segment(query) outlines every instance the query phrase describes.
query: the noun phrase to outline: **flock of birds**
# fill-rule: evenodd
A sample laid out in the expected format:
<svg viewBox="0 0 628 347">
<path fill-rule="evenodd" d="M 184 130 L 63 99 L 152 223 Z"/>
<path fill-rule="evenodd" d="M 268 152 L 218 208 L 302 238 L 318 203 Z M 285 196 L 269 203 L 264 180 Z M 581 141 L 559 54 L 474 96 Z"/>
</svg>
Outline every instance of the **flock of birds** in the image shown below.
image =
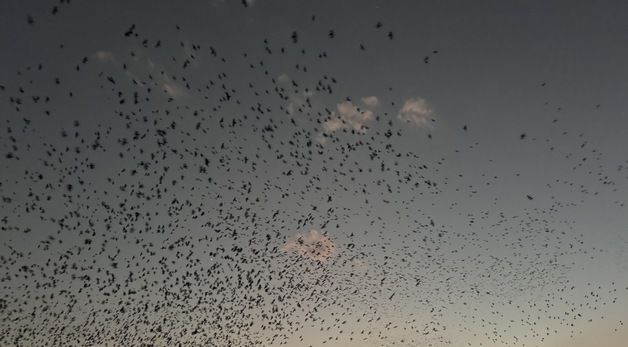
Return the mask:
<svg viewBox="0 0 628 347">
<path fill-rule="evenodd" d="M 458 345 L 454 336 L 474 336 L 485 345 L 518 346 L 564 332 L 577 336 L 604 308 L 627 296 L 626 283 L 577 283 L 568 275 L 580 262 L 605 252 L 591 247 L 567 211 L 594 198 L 616 196 L 613 204 L 621 209 L 627 162 L 611 169 L 585 133 L 562 133 L 567 142 L 514 131 L 511 146 L 536 146 L 556 155 L 566 173 L 563 177 L 548 177 L 541 191 L 519 192 L 517 214 L 503 208 L 499 188 L 506 179 L 490 171 L 499 159 L 486 158 L 472 123 L 454 126 L 469 146 L 451 150 L 447 156 L 431 157 L 424 149 L 400 145 L 420 133 L 428 144 L 439 136 L 439 117 L 428 109 L 414 128 L 397 118 L 394 92 L 376 97 L 349 96 L 341 78 L 325 73 L 326 64 L 335 58 L 334 51 L 306 45 L 298 30 L 287 31 L 282 43 L 264 39 L 238 53 L 185 40 L 185 25 L 173 25 L 169 38 L 154 37 L 134 23 L 113 32 L 131 48 L 122 52 L 100 51 L 76 57 L 64 70 L 48 70 L 45 58 L 16 72 L 19 84 L 0 83 L 0 99 L 13 112 L 3 115 L 1 205 L 0 346 L 265 346 L 286 345 L 427 346 Z M 395 33 L 378 20 L 355 47 L 355 56 L 368 55 L 371 43 L 395 45 Z M 464 156 L 482 158 L 482 163 L 468 172 L 453 172 L 454 162 Z M 432 48 L 418 61 L 428 69 L 444 53 Z M 321 36 L 334 41 L 342 30 L 320 28 Z M 215 74 L 198 76 L 196 67 L 210 63 Z M 37 18 L 28 15 L 27 24 L 37 29 Z M 560 130 L 559 117 L 547 122 Z M 54 16 L 69 0 L 52 8 Z M 169 62 L 161 65 L 156 57 L 168 57 Z M 92 113 L 86 119 L 77 110 Z"/>
</svg>

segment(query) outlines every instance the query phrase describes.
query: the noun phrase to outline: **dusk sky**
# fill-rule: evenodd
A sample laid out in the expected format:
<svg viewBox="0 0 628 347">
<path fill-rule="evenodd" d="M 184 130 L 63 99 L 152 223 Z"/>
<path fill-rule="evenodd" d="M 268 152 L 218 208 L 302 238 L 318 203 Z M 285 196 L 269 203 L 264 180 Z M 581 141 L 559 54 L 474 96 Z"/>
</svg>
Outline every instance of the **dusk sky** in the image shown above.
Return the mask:
<svg viewBox="0 0 628 347">
<path fill-rule="evenodd" d="M 0 346 L 310 346 L 314 347 L 449 346 L 628 347 L 628 1 L 384 1 L 218 0 L 158 1 L 0 0 Z"/>
</svg>

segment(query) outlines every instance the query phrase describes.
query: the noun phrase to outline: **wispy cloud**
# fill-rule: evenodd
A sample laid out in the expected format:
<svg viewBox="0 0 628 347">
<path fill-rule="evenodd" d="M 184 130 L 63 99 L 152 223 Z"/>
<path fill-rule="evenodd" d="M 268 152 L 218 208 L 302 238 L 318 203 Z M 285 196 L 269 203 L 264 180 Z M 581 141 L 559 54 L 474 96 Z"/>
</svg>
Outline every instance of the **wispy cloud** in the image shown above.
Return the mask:
<svg viewBox="0 0 628 347">
<path fill-rule="evenodd" d="M 157 63 L 140 51 L 135 54 L 132 59 L 133 63 L 124 68 L 124 72 L 127 77 L 139 85 L 145 87 L 151 85 L 159 87 L 168 95 L 173 98 L 177 98 L 185 96 L 188 94 L 185 88 L 171 78 L 165 73 L 166 69 L 163 65 Z M 102 50 L 94 53 L 95 58 L 101 63 L 110 64 L 119 68 L 123 67 L 122 62 L 119 62 L 115 54 L 109 51 Z M 141 75 L 153 76 L 150 80 L 146 80 L 140 77 Z"/>
<path fill-rule="evenodd" d="M 327 236 L 314 229 L 309 230 L 311 231 L 298 233 L 296 236 L 286 242 L 282 247 L 282 251 L 289 253 L 296 253 L 303 257 L 318 261 L 324 262 L 334 255 L 336 251 L 336 247 L 333 241 Z"/>
<path fill-rule="evenodd" d="M 406 100 L 398 114 L 398 118 L 402 121 L 413 125 L 419 127 L 426 127 L 430 125 L 430 121 L 435 115 L 435 114 L 432 108 L 425 99 L 418 97 L 412 98 Z"/>
</svg>

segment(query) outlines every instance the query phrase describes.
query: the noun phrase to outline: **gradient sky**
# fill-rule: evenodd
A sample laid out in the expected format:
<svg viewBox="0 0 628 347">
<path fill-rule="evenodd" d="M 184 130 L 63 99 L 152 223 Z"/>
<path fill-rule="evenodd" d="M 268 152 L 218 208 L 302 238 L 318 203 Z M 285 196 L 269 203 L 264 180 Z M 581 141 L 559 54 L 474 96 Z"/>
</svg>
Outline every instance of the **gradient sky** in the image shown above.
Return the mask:
<svg viewBox="0 0 628 347">
<path fill-rule="evenodd" d="M 628 3 L 621 1 L 344 1 L 212 0 L 170 1 L 0 1 L 0 149 L 0 228 L 0 346 L 494 346 L 625 346 L 628 339 L 628 139 L 628 44 Z"/>
</svg>

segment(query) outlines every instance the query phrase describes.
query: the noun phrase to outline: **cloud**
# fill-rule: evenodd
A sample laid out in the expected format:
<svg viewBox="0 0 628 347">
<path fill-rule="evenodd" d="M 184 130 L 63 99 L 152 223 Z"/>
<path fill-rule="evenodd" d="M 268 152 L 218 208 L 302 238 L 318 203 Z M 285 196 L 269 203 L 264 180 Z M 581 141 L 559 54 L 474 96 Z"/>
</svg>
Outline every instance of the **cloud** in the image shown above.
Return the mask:
<svg viewBox="0 0 628 347">
<path fill-rule="evenodd" d="M 322 145 L 325 145 L 327 142 L 327 138 L 325 134 L 326 133 L 320 132 L 316 135 L 315 140 L 316 142 Z"/>
<path fill-rule="evenodd" d="M 281 83 L 289 83 L 290 81 L 290 77 L 285 73 L 281 73 L 277 78 L 277 80 Z"/>
<path fill-rule="evenodd" d="M 295 237 L 289 240 L 282 246 L 282 251 L 289 253 L 294 253 L 298 254 L 302 257 L 308 258 L 314 260 L 323 262 L 333 256 L 336 250 L 336 247 L 333 241 L 327 236 L 314 229 L 309 230 L 311 231 L 298 233 Z"/>
<path fill-rule="evenodd" d="M 97 51 L 94 55 L 99 61 L 104 62 L 115 62 L 115 56 L 112 52 L 108 51 Z"/>
<path fill-rule="evenodd" d="M 175 83 L 170 81 L 167 81 L 163 83 L 163 85 L 164 91 L 170 96 L 174 98 L 181 97 L 187 95 L 187 94 L 184 88 L 179 85 Z"/>
<path fill-rule="evenodd" d="M 361 110 L 349 101 L 345 101 L 337 104 L 337 109 L 335 114 L 334 112 L 335 117 L 324 122 L 323 129 L 325 133 L 330 133 L 342 129 L 351 129 L 360 133 L 365 133 L 367 129 L 366 124 L 374 118 L 374 113 L 370 110 Z"/>
<path fill-rule="evenodd" d="M 368 107 L 370 108 L 374 108 L 378 106 L 379 102 L 378 98 L 375 96 L 367 96 L 369 97 L 364 97 L 361 99 L 364 104 Z"/>
<path fill-rule="evenodd" d="M 310 103 L 310 99 L 314 96 L 314 92 L 308 90 L 300 91 L 296 89 L 293 89 L 295 86 L 293 81 L 288 74 L 282 72 L 276 79 L 278 83 L 282 88 L 285 95 L 287 95 L 285 107 L 286 112 L 290 115 L 294 115 L 297 111 L 302 112 L 303 109 L 307 107 L 311 107 Z"/>
<path fill-rule="evenodd" d="M 156 62 L 140 50 L 133 56 L 131 64 L 127 62 L 128 66 L 123 68 L 126 76 L 136 84 L 145 88 L 152 86 L 161 87 L 166 94 L 173 98 L 183 97 L 188 95 L 187 90 L 179 83 L 170 78 L 166 71 L 166 67 Z M 120 68 L 124 66 L 122 62 L 118 62 L 113 52 L 101 50 L 94 53 L 95 58 L 102 63 L 110 64 L 115 67 Z M 151 75 L 154 77 L 147 80 L 139 77 L 143 75 Z"/>
<path fill-rule="evenodd" d="M 424 127 L 429 126 L 430 122 L 432 118 L 435 114 L 433 110 L 426 100 L 419 97 L 411 98 L 406 100 L 403 105 L 398 115 L 398 119 L 404 122 L 409 123 L 415 126 L 420 127 Z"/>
<path fill-rule="evenodd" d="M 327 133 L 334 132 L 339 129 L 341 129 L 344 125 L 341 119 L 332 119 L 327 121 L 326 121 L 323 126 L 324 131 Z"/>
</svg>

